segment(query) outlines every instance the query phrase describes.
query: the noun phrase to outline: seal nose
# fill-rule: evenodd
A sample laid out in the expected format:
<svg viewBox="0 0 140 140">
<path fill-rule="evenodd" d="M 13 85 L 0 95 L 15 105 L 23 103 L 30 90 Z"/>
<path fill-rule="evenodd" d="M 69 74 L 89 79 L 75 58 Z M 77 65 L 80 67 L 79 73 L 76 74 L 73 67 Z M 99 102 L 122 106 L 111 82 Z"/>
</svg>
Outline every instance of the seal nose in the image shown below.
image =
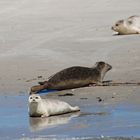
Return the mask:
<svg viewBox="0 0 140 140">
<path fill-rule="evenodd" d="M 108 71 L 112 69 L 112 66 L 109 64 L 107 64 L 107 69 Z"/>
<path fill-rule="evenodd" d="M 112 25 L 111 29 L 114 30 L 114 27 Z"/>
<path fill-rule="evenodd" d="M 35 99 L 31 100 L 34 102 L 35 102 Z"/>
<path fill-rule="evenodd" d="M 109 64 L 109 70 L 113 69 L 112 68 L 111 64 L 110 66 Z"/>
</svg>

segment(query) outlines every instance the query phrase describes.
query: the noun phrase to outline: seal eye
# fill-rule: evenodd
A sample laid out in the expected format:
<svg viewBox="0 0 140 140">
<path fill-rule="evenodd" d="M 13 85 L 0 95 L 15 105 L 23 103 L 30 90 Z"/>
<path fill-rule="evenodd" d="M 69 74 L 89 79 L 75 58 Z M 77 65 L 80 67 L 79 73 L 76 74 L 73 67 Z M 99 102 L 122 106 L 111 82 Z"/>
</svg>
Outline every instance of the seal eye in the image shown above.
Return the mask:
<svg viewBox="0 0 140 140">
<path fill-rule="evenodd" d="M 119 24 L 116 24 L 116 26 L 119 26 Z"/>
<path fill-rule="evenodd" d="M 29 98 L 32 99 L 32 97 Z"/>
<path fill-rule="evenodd" d="M 34 97 L 37 99 L 39 99 L 39 97 Z"/>
<path fill-rule="evenodd" d="M 132 25 L 130 24 L 134 23 L 132 21 L 128 21 L 128 24 Z"/>
</svg>

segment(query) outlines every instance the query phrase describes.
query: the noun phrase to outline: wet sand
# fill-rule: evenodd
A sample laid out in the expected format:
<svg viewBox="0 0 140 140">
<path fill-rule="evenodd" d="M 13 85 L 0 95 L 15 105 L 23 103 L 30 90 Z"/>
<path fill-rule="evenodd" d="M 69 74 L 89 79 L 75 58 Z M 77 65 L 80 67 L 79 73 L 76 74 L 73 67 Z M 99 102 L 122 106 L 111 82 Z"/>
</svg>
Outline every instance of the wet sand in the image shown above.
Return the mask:
<svg viewBox="0 0 140 140">
<path fill-rule="evenodd" d="M 81 112 L 72 113 L 56 116 L 45 118 L 32 118 L 28 116 L 27 103 L 27 96 L 21 95 L 19 96 L 15 95 L 7 96 L 1 96 L 0 101 L 0 108 L 1 112 L 0 113 L 1 117 L 0 122 L 1 123 L 0 128 L 0 140 L 13 140 L 17 139 L 26 140 L 32 139 L 41 140 L 47 139 L 51 140 L 58 139 L 89 139 L 98 138 L 119 137 L 129 138 L 136 137 L 140 137 L 140 132 L 139 134 L 140 126 L 140 104 L 136 104 L 130 103 L 124 101 L 116 104 L 106 104 L 106 100 L 99 102 L 97 98 L 93 103 L 91 99 L 83 99 L 73 96 L 69 97 L 69 101 L 72 105 L 76 104 L 81 107 Z M 59 95 L 59 99 L 63 100 L 67 97 L 60 97 Z M 6 103 L 7 102 L 6 106 L 1 106 Z M 54 97 L 49 97 L 52 98 Z M 124 138 L 119 138 L 122 139 Z"/>
<path fill-rule="evenodd" d="M 139 126 L 140 86 L 121 86 L 99 87 L 92 87 L 80 88 L 73 91 L 69 90 L 58 93 L 46 95 L 49 98 L 58 98 L 66 101 L 74 105 L 79 105 L 83 113 L 91 113 L 91 115 L 86 115 L 74 117 L 69 121 L 69 118 L 65 124 L 54 126 L 48 129 L 47 126 L 47 121 L 44 123 L 43 130 L 36 132 L 31 132 L 30 128 L 27 108 L 27 99 L 30 87 L 34 85 L 39 81 L 44 81 L 51 75 L 67 67 L 78 65 L 91 67 L 98 61 L 104 61 L 112 65 L 113 69 L 107 73 L 104 80 L 112 80 L 118 82 L 140 82 L 139 76 L 140 74 L 140 66 L 139 62 L 140 58 L 140 47 L 139 35 L 118 36 L 110 29 L 116 20 L 124 18 L 133 15 L 138 15 L 140 12 L 140 1 L 124 0 L 97 0 L 99 1 L 91 0 L 86 1 L 84 0 L 44 0 L 40 1 L 34 0 L 4 0 L 0 0 L 0 53 L 0 63 L 1 67 L 0 71 L 0 103 L 2 119 L 0 121 L 1 125 L 0 130 L 0 137 L 7 139 L 30 138 L 34 138 L 49 135 L 61 136 L 65 135 L 69 137 L 80 137 L 86 136 L 97 137 L 102 135 L 115 137 L 117 136 L 132 137 L 130 136 L 139 137 Z M 64 94 L 66 93 L 71 93 L 75 96 L 57 96 L 60 94 Z M 97 113 L 101 113 L 105 111 L 105 115 L 94 115 Z M 60 130 L 68 130 L 64 133 L 61 133 Z M 120 126 L 118 126 L 118 122 L 122 122 Z M 130 127 L 130 132 L 128 131 L 127 127 Z M 111 127 L 107 128 L 110 123 Z M 97 123 L 101 121 L 101 125 Z"/>
</svg>

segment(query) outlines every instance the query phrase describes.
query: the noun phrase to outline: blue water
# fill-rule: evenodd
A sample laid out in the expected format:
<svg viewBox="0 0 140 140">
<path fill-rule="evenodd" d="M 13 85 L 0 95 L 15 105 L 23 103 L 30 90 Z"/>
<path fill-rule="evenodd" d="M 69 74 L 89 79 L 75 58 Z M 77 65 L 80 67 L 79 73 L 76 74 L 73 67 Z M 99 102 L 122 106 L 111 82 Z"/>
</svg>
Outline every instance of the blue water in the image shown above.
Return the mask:
<svg viewBox="0 0 140 140">
<path fill-rule="evenodd" d="M 52 136 L 59 137 L 66 137 L 70 138 L 75 137 L 98 137 L 103 136 L 108 137 L 106 136 L 114 137 L 118 136 L 129 137 L 133 136 L 136 137 L 140 137 L 140 104 L 125 104 L 111 105 L 113 106 L 107 105 L 88 105 L 85 107 L 80 106 L 81 108 L 81 113 L 65 115 L 66 116 L 59 116 L 52 118 L 46 118 L 42 119 L 38 118 L 28 118 L 28 108 L 27 103 L 28 97 L 23 95 L 21 96 L 0 96 L 0 117 L 1 115 L 0 124 L 0 139 L 18 139 L 24 137 L 32 138 L 39 137 L 48 137 Z"/>
</svg>

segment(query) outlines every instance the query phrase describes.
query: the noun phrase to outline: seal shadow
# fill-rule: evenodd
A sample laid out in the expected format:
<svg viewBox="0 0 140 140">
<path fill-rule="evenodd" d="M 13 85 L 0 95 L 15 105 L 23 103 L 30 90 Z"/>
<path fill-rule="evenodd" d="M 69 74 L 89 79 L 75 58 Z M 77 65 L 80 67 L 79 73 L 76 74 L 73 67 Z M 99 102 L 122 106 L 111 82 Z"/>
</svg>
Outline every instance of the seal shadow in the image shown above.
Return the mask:
<svg viewBox="0 0 140 140">
<path fill-rule="evenodd" d="M 34 132 L 43 130 L 51 127 L 55 127 L 59 125 L 67 124 L 72 118 L 77 117 L 80 115 L 80 112 L 76 112 L 72 113 L 69 113 L 61 115 L 47 117 L 45 118 L 36 117 L 38 118 L 34 117 L 29 117 L 29 128 L 31 132 Z"/>
</svg>

